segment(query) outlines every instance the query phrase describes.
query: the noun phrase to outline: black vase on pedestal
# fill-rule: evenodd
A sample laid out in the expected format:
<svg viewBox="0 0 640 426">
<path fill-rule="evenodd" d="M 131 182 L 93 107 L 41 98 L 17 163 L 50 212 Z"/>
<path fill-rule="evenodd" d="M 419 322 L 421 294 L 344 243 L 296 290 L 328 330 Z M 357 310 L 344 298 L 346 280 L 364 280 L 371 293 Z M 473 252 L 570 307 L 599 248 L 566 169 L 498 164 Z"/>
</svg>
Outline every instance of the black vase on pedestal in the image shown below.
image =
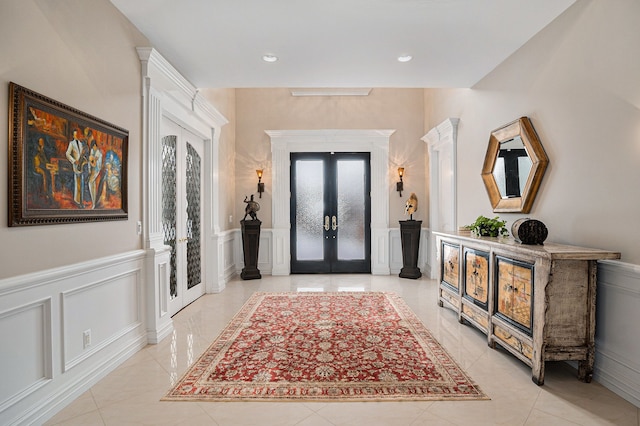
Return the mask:
<svg viewBox="0 0 640 426">
<path fill-rule="evenodd" d="M 405 278 L 416 279 L 421 277 L 421 271 L 417 266 L 421 228 L 422 221 L 410 220 L 399 221 L 400 227 L 400 232 L 402 248 L 403 263 L 403 267 L 400 272 L 399 277 Z"/>
<path fill-rule="evenodd" d="M 256 219 L 248 221 L 244 220 L 240 221 L 241 225 L 244 259 L 244 267 L 241 272 L 241 277 L 243 280 L 260 279 L 261 275 L 259 269 L 257 268 L 259 247 L 260 231 L 261 221 Z"/>
</svg>

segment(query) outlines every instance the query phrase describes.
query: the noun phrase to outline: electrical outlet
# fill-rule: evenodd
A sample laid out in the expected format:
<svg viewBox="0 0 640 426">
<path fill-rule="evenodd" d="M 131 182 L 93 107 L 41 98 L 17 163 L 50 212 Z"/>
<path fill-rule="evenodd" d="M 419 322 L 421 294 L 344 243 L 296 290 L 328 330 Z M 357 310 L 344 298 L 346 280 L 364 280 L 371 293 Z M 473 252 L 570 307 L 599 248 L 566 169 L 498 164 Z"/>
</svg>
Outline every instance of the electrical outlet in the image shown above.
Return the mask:
<svg viewBox="0 0 640 426">
<path fill-rule="evenodd" d="M 137 234 L 140 235 L 142 234 L 142 223 L 141 221 L 137 221 Z"/>
<path fill-rule="evenodd" d="M 83 331 L 83 349 L 85 349 L 91 345 L 91 329 L 90 329 Z"/>
<path fill-rule="evenodd" d="M 232 223 L 233 219 L 233 216 L 231 215 L 229 215 L 229 223 Z"/>
</svg>

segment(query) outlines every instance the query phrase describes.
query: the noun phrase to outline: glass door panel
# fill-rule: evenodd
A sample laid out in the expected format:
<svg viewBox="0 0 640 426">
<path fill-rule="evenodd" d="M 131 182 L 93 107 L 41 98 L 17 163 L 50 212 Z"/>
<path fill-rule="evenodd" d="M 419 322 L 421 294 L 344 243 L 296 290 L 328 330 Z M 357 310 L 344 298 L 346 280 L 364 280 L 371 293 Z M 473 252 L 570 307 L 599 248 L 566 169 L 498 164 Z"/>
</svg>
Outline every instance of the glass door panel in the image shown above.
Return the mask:
<svg viewBox="0 0 640 426">
<path fill-rule="evenodd" d="M 171 247 L 170 262 L 169 296 L 171 300 L 175 299 L 178 295 L 177 278 L 177 208 L 177 197 L 176 193 L 177 187 L 176 174 L 177 176 L 176 155 L 176 146 L 177 136 L 173 135 L 169 135 L 162 138 L 162 223 L 164 244 Z"/>
<path fill-rule="evenodd" d="M 339 224 L 339 231 L 337 235 L 337 258 L 341 260 L 365 260 L 365 226 L 366 220 L 364 216 L 366 203 L 365 198 L 366 177 L 364 160 L 358 159 L 354 160 L 337 160 L 337 224 Z"/>
<path fill-rule="evenodd" d="M 186 227 L 187 249 L 187 289 L 191 289 L 201 283 L 201 226 L 201 183 L 202 179 L 201 168 L 201 158 L 198 152 L 191 143 L 187 143 L 186 162 Z"/>
<path fill-rule="evenodd" d="M 202 196 L 203 174 L 201 169 L 204 149 L 204 141 L 173 122 L 163 120 L 162 155 L 162 228 L 164 244 L 170 247 L 169 314 L 173 315 L 204 293 L 202 270 L 202 243 L 201 239 L 202 221 Z"/>
<path fill-rule="evenodd" d="M 298 168 L 295 191 L 297 198 L 297 207 L 295 213 L 295 221 L 297 225 L 296 256 L 297 260 L 324 260 L 323 228 L 324 204 L 324 160 L 299 160 L 297 164 Z"/>
<path fill-rule="evenodd" d="M 291 153 L 291 273 L 370 272 L 370 162 L 368 153 Z"/>
</svg>

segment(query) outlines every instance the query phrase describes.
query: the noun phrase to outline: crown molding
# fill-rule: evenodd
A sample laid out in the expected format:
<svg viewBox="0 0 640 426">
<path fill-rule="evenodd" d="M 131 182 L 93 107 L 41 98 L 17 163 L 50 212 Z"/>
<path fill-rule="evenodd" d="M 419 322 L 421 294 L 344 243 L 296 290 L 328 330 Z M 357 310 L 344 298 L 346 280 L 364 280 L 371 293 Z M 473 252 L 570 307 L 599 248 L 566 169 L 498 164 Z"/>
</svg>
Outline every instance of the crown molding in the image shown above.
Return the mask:
<svg viewBox="0 0 640 426">
<path fill-rule="evenodd" d="M 228 119 L 204 98 L 197 88 L 181 75 L 179 71 L 174 67 L 156 50 L 150 47 L 136 47 L 138 55 L 144 67 L 143 72 L 145 76 L 150 78 L 159 77 L 167 82 L 166 84 L 158 83 L 158 89 L 174 99 L 185 107 L 195 113 L 208 125 L 212 127 L 221 127 L 228 124 Z"/>
</svg>

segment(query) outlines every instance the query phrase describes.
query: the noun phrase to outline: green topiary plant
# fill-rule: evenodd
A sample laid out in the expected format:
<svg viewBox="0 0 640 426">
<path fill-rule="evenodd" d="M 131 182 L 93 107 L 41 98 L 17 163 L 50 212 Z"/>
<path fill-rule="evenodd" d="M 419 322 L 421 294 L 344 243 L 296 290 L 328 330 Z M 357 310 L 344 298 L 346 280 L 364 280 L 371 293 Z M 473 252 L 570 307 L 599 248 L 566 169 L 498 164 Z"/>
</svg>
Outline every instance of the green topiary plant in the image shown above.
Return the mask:
<svg viewBox="0 0 640 426">
<path fill-rule="evenodd" d="M 486 217 L 481 215 L 471 224 L 466 226 L 471 230 L 473 235 L 478 237 L 483 236 L 495 237 L 502 236 L 507 236 L 510 234 L 505 226 L 506 221 L 500 220 L 498 216 L 492 219 Z"/>
</svg>

